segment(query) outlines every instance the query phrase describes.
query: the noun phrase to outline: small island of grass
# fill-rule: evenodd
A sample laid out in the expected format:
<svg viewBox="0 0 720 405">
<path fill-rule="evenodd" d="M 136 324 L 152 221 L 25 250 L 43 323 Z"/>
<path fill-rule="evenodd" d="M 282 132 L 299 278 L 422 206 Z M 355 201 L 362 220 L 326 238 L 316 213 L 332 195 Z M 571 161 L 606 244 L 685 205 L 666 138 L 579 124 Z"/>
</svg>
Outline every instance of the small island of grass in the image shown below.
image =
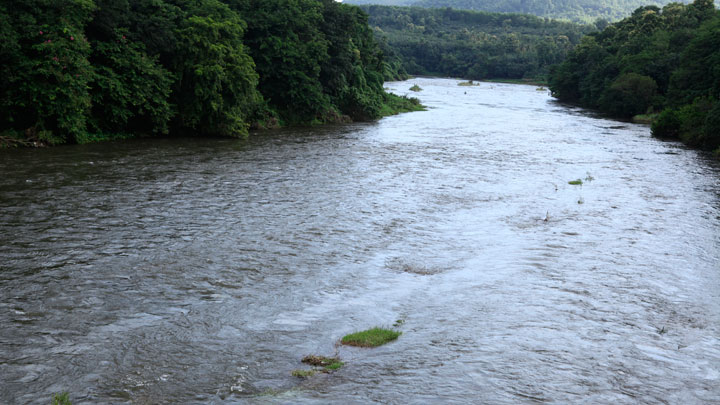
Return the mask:
<svg viewBox="0 0 720 405">
<path fill-rule="evenodd" d="M 422 91 L 422 88 L 420 87 L 416 84 L 415 84 L 408 90 L 416 92 Z"/>
<path fill-rule="evenodd" d="M 568 184 L 573 185 L 582 185 L 583 183 L 582 179 L 575 179 L 577 180 L 569 181 Z"/>
<path fill-rule="evenodd" d="M 323 367 L 325 371 L 337 370 L 345 364 L 337 357 L 329 357 L 313 355 L 308 355 L 303 358 L 300 362 L 314 366 Z"/>
<path fill-rule="evenodd" d="M 350 334 L 342 338 L 341 344 L 360 347 L 376 347 L 397 339 L 401 334 L 402 332 L 376 327 L 371 329 Z"/>
<path fill-rule="evenodd" d="M 297 369 L 292 371 L 291 375 L 295 377 L 302 378 L 308 378 L 314 375 L 317 372 L 314 370 L 305 370 Z"/>
</svg>

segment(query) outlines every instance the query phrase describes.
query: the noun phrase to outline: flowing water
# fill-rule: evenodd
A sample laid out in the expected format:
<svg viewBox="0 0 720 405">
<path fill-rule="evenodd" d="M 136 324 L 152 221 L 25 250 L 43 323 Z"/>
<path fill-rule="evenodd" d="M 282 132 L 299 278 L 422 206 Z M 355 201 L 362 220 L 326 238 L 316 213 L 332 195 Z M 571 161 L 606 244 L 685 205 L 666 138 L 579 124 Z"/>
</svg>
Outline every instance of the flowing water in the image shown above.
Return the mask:
<svg viewBox="0 0 720 405">
<path fill-rule="evenodd" d="M 49 403 L 52 393 L 68 391 L 74 403 L 301 403 L 617 403 L 720 404 L 720 166 L 703 153 L 651 138 L 648 127 L 605 119 L 578 108 L 561 105 L 533 86 L 485 83 L 465 88 L 450 79 L 419 79 L 387 85 L 402 95 L 414 82 L 425 90 L 417 94 L 430 110 L 385 118 L 379 122 L 263 132 L 245 140 L 153 139 L 0 153 L 0 403 Z M 376 350 L 337 346 L 342 335 L 378 325 L 391 326 L 400 319 L 401 338 Z M 304 380 L 290 375 L 305 354 L 340 355 L 346 367 Z"/>
</svg>

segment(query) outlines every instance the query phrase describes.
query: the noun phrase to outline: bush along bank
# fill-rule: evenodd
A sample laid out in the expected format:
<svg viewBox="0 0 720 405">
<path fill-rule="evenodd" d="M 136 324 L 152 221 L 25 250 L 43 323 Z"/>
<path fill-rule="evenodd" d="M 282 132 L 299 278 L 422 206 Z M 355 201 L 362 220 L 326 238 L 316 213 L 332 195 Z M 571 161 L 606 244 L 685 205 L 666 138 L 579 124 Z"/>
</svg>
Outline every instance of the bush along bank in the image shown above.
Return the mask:
<svg viewBox="0 0 720 405">
<path fill-rule="evenodd" d="M 562 64 L 555 66 L 550 74 L 550 90 L 558 99 L 597 109 L 618 117 L 628 118 L 639 115 L 652 118 L 652 132 L 654 136 L 678 138 L 690 146 L 720 152 L 720 48 L 720 13 L 715 7 L 712 0 L 697 0 L 691 4 L 672 3 L 661 9 L 654 6 L 640 7 L 630 17 L 609 26 L 600 32 L 587 35 Z"/>
<path fill-rule="evenodd" d="M 388 94 L 382 89 L 384 79 L 402 77 L 396 66 L 386 61 L 367 23 L 367 15 L 356 7 L 325 0 L 30 0 L 0 5 L 0 32 L 5 39 L 0 47 L 0 144 L 29 146 L 80 143 L 140 136 L 176 135 L 245 137 L 250 127 L 263 128 L 286 125 L 376 119 L 384 115 L 421 108 L 417 101 Z"/>
</svg>

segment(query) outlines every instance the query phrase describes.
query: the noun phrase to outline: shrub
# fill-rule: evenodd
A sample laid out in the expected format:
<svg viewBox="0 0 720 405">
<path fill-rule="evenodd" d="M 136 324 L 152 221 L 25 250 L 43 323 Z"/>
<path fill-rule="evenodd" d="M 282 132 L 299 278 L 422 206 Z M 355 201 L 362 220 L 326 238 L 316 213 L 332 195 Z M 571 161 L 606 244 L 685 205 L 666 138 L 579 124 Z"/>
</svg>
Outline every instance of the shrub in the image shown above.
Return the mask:
<svg viewBox="0 0 720 405">
<path fill-rule="evenodd" d="M 678 137 L 680 129 L 681 123 L 680 119 L 676 110 L 666 109 L 661 112 L 657 118 L 652 124 L 651 127 L 652 135 L 656 137 Z"/>
</svg>

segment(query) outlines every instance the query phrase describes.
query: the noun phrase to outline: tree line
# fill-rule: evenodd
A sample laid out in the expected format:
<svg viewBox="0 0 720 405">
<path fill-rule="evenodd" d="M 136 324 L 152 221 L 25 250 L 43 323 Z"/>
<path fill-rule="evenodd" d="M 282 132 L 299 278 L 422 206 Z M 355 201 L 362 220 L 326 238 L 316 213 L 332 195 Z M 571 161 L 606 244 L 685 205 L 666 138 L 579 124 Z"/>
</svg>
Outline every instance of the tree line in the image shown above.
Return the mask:
<svg viewBox="0 0 720 405">
<path fill-rule="evenodd" d="M 489 79 L 545 79 L 551 65 L 561 62 L 585 34 L 598 29 L 593 25 L 582 25 L 528 15 L 491 13 L 449 9 L 428 9 L 416 7 L 371 6 L 362 6 L 369 16 L 369 22 L 380 42 L 393 51 L 393 61 L 399 63 L 408 73 L 418 75 L 436 75 L 458 77 L 476 80 Z"/>
<path fill-rule="evenodd" d="M 0 131 L 0 143 L 35 143 L 46 144 L 79 143 L 136 136 L 166 134 L 220 136 L 246 136 L 249 129 L 291 124 L 373 119 L 396 111 L 418 109 L 417 101 L 390 96 L 383 89 L 383 80 L 401 75 L 397 65 L 388 64 L 367 23 L 367 16 L 359 8 L 327 0 L 1 0 L 0 5 Z"/>
<path fill-rule="evenodd" d="M 697 0 L 689 5 L 674 3 L 661 8 L 648 6 L 637 9 L 631 16 L 598 32 L 587 35 L 563 63 L 554 68 L 550 77 L 550 89 L 558 99 L 598 109 L 614 116 L 629 118 L 638 114 L 658 114 L 651 125 L 654 136 L 679 138 L 688 145 L 720 152 L 720 14 L 711 0 Z"/>
<path fill-rule="evenodd" d="M 365 5 L 369 4 L 395 6 L 415 6 L 429 8 L 445 8 L 450 7 L 456 9 L 482 11 L 496 13 L 519 13 L 586 23 L 593 23 L 599 19 L 613 21 L 620 20 L 639 7 L 647 5 L 655 5 L 662 6 L 668 4 L 671 0 L 345 0 L 349 3 Z"/>
</svg>

